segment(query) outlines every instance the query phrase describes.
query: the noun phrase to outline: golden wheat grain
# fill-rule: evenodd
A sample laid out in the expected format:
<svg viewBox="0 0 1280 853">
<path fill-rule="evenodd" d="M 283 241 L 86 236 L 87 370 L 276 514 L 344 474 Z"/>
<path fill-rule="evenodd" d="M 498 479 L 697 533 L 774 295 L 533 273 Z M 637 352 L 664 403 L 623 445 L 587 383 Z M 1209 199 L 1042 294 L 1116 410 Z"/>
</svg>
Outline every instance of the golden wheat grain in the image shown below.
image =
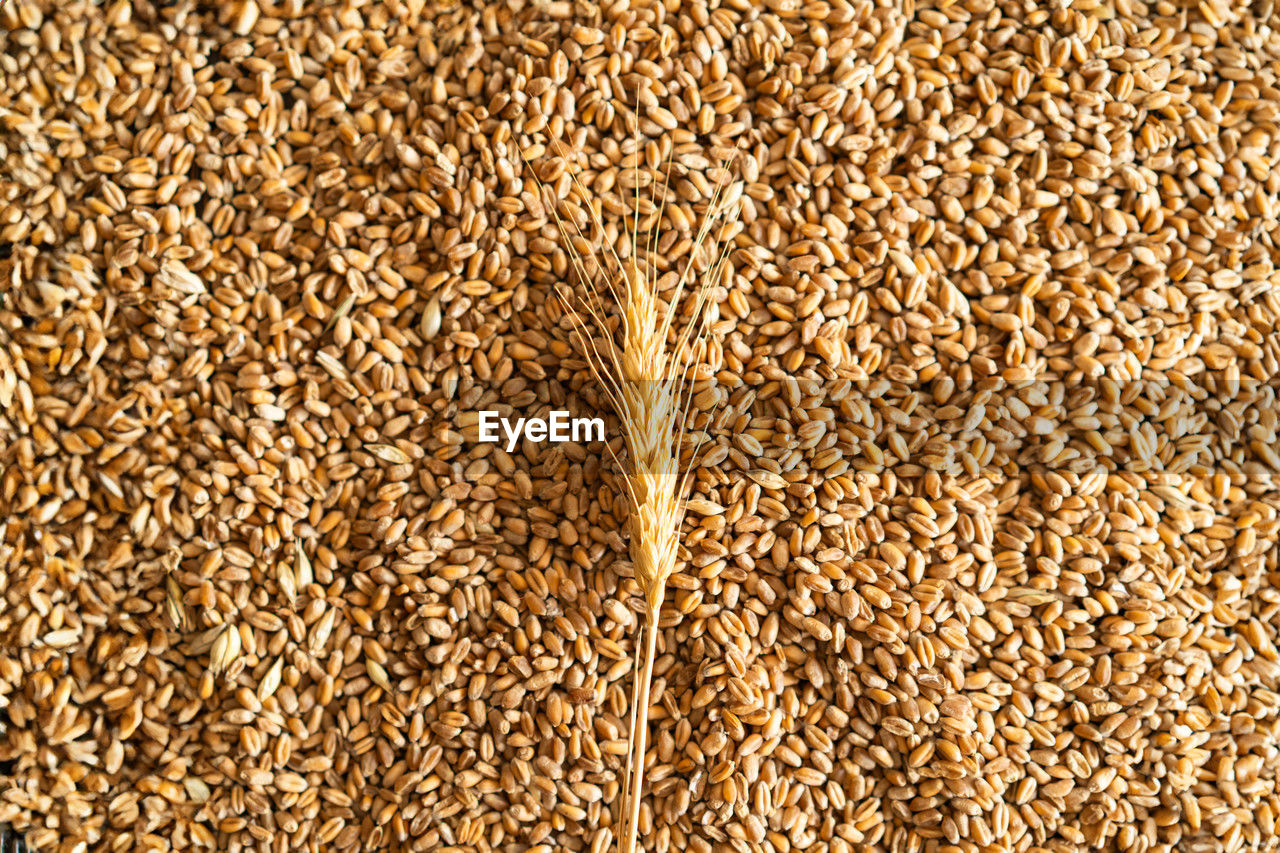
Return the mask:
<svg viewBox="0 0 1280 853">
<path fill-rule="evenodd" d="M 211 647 L 209 671 L 216 676 L 224 672 L 236 659 L 239 655 L 242 647 L 240 632 L 232 625 L 228 624 L 221 629 Z"/>
<path fill-rule="evenodd" d="M 170 573 L 165 575 L 165 605 L 167 614 L 176 629 L 185 632 L 190 628 L 180 586 Z"/>
<path fill-rule="evenodd" d="M 637 846 L 649 851 L 1017 849 L 1267 850 L 1279 821 L 1280 553 L 1277 254 L 1276 3 L 806 3 L 803 26 L 776 3 L 481 4 L 177 3 L 0 0 L 0 638 L 0 817 L 42 853 L 58 849 L 291 849 L 311 839 L 334 853 L 404 849 L 612 850 L 628 795 L 608 774 L 641 761 L 646 783 Z M 514 154 L 563 140 L 574 160 L 539 163 L 567 221 L 589 228 L 568 164 L 626 264 L 605 279 L 608 329 L 585 343 L 620 349 L 626 270 L 656 258 L 664 313 L 718 176 L 706 143 L 742 145 L 743 223 L 714 336 L 699 361 L 697 429 L 677 418 L 686 441 L 707 432 L 657 636 L 619 600 L 608 546 L 628 488 L 577 447 L 498 449 L 463 439 L 462 420 L 501 403 L 529 413 L 561 406 L 579 385 L 565 359 L 585 342 L 544 290 L 567 280 L 568 260 Z M 625 709 L 654 636 L 653 750 L 632 757 Z M 229 624 L 243 647 L 219 676 L 200 668 Z M 664 218 L 648 200 L 663 160 L 675 164 Z M 639 185 L 646 247 L 634 247 L 626 198 Z M 176 541 L 190 556 L 165 579 L 151 561 Z M 337 613 L 317 654 L 308 641 L 326 609 Z M 572 248 L 598 256 L 597 223 Z"/>
</svg>

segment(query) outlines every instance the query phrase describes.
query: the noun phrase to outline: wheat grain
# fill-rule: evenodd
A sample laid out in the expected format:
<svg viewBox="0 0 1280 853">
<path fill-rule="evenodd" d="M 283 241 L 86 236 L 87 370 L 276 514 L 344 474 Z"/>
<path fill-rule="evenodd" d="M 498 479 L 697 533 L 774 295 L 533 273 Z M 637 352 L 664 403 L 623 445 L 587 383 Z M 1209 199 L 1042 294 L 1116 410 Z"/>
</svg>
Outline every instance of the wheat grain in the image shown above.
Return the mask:
<svg viewBox="0 0 1280 853">
<path fill-rule="evenodd" d="M 226 671 L 239 656 L 242 646 L 242 639 L 239 631 L 235 626 L 227 624 L 219 631 L 214 639 L 210 648 L 210 660 L 208 668 L 211 673 L 216 676 Z"/>
<path fill-rule="evenodd" d="M 0 787 L 0 817 L 37 849 L 604 851 L 633 829 L 645 853 L 970 853 L 977 850 L 1265 851 L 1276 835 L 1280 735 L 1277 264 L 1279 35 L 1273 3 L 961 0 L 873 3 L 531 2 L 191 3 L 0 1 Z M 573 253 L 622 295 L 634 266 L 658 287 L 669 355 L 696 368 L 680 387 L 693 395 L 676 464 L 690 498 L 655 623 L 628 552 L 627 442 L 493 445 L 474 440 L 476 413 L 593 415 L 612 410 L 582 353 L 623 354 L 621 299 L 600 301 L 609 333 L 583 334 L 555 293 L 576 277 Z M 692 292 L 673 300 L 679 272 L 709 268 L 694 250 L 728 151 L 737 151 L 740 218 L 706 242 L 731 245 L 732 261 L 700 315 Z M 702 349 L 679 346 L 699 315 L 710 328 Z M 649 698 L 630 702 L 651 641 Z M 520 153 L 535 161 L 547 192 L 534 189 Z M 661 543 L 643 573 L 664 574 Z"/>
</svg>

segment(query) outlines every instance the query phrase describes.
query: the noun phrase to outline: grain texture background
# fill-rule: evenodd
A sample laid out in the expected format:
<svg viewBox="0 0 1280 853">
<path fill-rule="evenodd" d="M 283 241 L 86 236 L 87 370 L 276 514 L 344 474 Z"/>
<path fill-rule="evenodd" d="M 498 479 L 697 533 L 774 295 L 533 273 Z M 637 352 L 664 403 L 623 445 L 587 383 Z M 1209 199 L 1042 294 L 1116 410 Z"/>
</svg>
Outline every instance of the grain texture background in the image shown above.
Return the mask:
<svg viewBox="0 0 1280 853">
<path fill-rule="evenodd" d="M 692 424 L 709 435 L 660 625 L 642 832 L 645 851 L 1259 851 L 1275 849 L 1280 756 L 1277 373 L 1280 38 L 1269 2 L 766 2 L 503 3 L 9 0 L 0 11 L 0 539 L 0 815 L 37 850 L 605 851 L 614 841 L 639 601 L 628 564 L 623 488 L 604 447 L 524 444 L 511 454 L 467 439 L 479 408 L 603 410 L 554 288 L 578 283 L 524 156 L 576 224 L 593 204 L 624 253 L 625 213 L 638 206 L 668 273 L 683 269 L 725 151 L 744 198 Z M 668 205 L 652 201 L 671 163 Z"/>
</svg>

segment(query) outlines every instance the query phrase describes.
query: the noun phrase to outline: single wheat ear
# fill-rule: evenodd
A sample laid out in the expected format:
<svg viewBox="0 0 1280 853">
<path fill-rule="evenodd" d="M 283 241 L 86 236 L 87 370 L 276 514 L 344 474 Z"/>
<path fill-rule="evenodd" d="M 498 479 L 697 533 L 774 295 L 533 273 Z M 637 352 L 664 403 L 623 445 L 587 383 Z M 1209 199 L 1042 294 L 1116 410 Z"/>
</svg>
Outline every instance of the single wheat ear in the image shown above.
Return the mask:
<svg viewBox="0 0 1280 853">
<path fill-rule="evenodd" d="M 560 294 L 577 326 L 591 368 L 620 421 L 629 462 L 624 471 L 629 503 L 630 552 L 636 581 L 644 600 L 645 630 L 637 655 L 631 707 L 628 765 L 622 795 L 623 811 L 618 828 L 619 851 L 630 853 L 636 848 L 644 777 L 650 685 L 656 652 L 660 612 L 668 579 L 675 570 L 685 505 L 683 499 L 691 469 L 680 466 L 681 448 L 693 399 L 691 374 L 707 334 L 707 300 L 723 269 L 727 253 L 719 251 L 701 276 L 694 272 L 695 261 L 709 245 L 726 212 L 721 181 L 711 199 L 690 254 L 672 292 L 663 297 L 656 268 L 640 254 L 638 197 L 630 246 L 632 254 L 625 262 L 613 247 L 589 264 L 578 245 L 592 246 L 575 224 L 576 234 L 570 235 L 552 200 L 548 203 L 568 250 L 572 264 L 587 291 L 582 311 L 565 292 Z M 598 234 L 607 233 L 583 187 L 574 178 L 576 190 Z M 606 299 L 613 300 L 620 322 L 611 324 Z M 687 309 L 680 329 L 672 325 L 682 306 Z M 661 226 L 663 211 L 659 208 L 653 230 Z M 599 278 L 588 273 L 588 267 L 603 271 Z M 656 233 L 649 236 L 656 247 Z"/>
</svg>

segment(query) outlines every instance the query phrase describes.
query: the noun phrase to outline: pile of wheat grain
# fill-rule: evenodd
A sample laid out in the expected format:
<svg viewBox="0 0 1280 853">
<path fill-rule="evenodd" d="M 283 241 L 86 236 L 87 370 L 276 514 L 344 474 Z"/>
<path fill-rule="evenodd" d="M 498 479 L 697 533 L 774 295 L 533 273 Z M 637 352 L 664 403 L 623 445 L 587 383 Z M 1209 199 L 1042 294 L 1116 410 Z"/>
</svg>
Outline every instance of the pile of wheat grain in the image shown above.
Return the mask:
<svg viewBox="0 0 1280 853">
<path fill-rule="evenodd" d="M 573 2 L 7 0 L 0 14 L 0 814 L 35 850 L 440 851 L 447 853 L 604 853 L 621 836 L 636 654 L 646 607 L 631 562 L 627 454 L 616 413 L 592 370 L 565 291 L 583 293 L 559 220 L 599 254 L 650 260 L 664 301 L 685 271 L 706 272 L 694 245 L 727 170 L 742 192 L 692 382 L 679 462 L 691 471 L 678 551 L 657 624 L 637 834 L 645 853 L 968 853 L 972 851 L 1266 851 L 1280 818 L 1280 394 L 1280 23 L 1271 2 L 736 0 Z M 473 439 L 480 412 L 608 414 L 610 446 L 522 442 L 514 451 Z"/>
</svg>

